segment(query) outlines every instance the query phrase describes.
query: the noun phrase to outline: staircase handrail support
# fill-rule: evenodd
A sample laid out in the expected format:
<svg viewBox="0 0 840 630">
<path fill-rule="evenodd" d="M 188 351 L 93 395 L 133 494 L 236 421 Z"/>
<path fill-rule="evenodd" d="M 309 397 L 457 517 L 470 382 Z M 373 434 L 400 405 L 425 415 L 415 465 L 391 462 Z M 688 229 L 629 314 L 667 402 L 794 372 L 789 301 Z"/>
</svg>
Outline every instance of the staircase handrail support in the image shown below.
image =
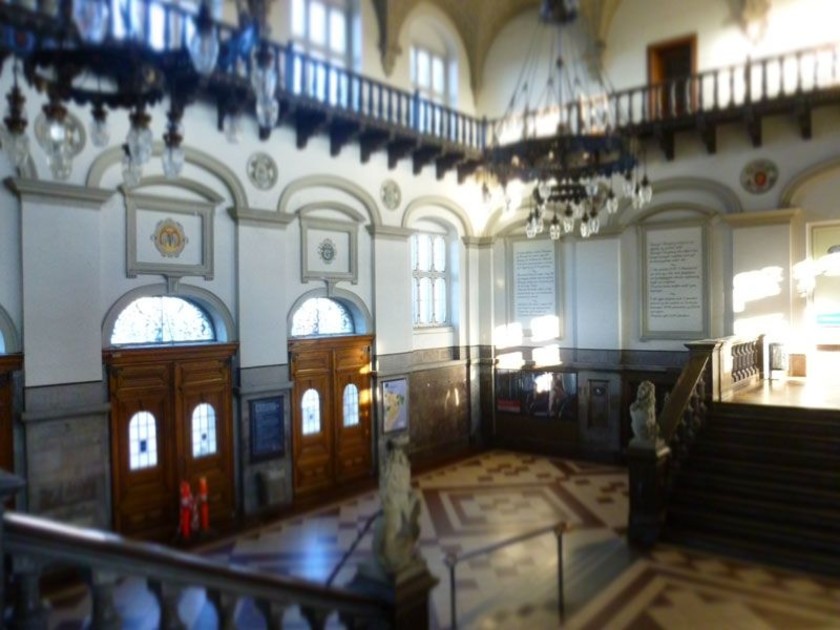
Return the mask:
<svg viewBox="0 0 840 630">
<path fill-rule="evenodd" d="M 246 596 L 287 606 L 296 605 L 328 613 L 337 611 L 352 618 L 389 619 L 390 608 L 385 602 L 335 587 L 331 588 L 296 578 L 259 572 L 249 567 L 220 564 L 199 556 L 175 550 L 156 544 L 131 541 L 113 533 L 77 527 L 22 513 L 8 512 L 4 515 L 4 550 L 7 555 L 22 556 L 42 562 L 46 565 L 59 564 L 150 579 L 155 581 L 184 587 L 197 586 L 237 597 Z"/>
<path fill-rule="evenodd" d="M 451 626 L 453 630 L 457 629 L 457 618 L 455 569 L 460 562 L 491 553 L 515 544 L 553 532 L 557 540 L 558 556 L 557 574 L 558 578 L 558 607 L 559 617 L 562 623 L 564 616 L 565 607 L 564 596 L 563 547 L 563 535 L 568 532 L 571 528 L 564 520 L 554 524 L 529 531 L 483 547 L 462 553 L 447 553 L 444 557 L 444 564 L 448 567 L 450 576 L 450 606 Z"/>
</svg>

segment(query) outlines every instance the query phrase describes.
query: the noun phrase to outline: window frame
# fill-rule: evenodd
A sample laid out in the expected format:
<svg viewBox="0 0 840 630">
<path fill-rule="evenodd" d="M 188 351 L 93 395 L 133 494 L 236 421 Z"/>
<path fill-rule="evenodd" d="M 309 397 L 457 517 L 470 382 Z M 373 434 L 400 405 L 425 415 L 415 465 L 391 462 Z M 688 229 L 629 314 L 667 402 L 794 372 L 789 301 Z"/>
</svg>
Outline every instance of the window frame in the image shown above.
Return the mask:
<svg viewBox="0 0 840 630">
<path fill-rule="evenodd" d="M 452 60 L 451 56 L 447 53 L 442 54 L 435 51 L 429 46 L 415 42 L 411 44 L 409 61 L 410 67 L 410 79 L 413 90 L 419 93 L 420 97 L 440 105 L 450 108 L 454 107 L 453 91 L 451 86 Z M 417 65 L 420 52 L 424 54 L 429 58 L 427 71 L 429 78 L 429 86 L 423 86 L 418 84 L 419 71 Z M 443 67 L 443 81 L 442 92 L 438 93 L 434 90 L 433 69 L 435 59 L 440 61 Z"/>
<path fill-rule="evenodd" d="M 412 313 L 412 326 L 415 331 L 424 331 L 452 327 L 452 255 L 451 251 L 452 239 L 450 232 L 438 232 L 422 230 L 418 230 L 410 236 Z M 426 322 L 421 322 L 421 287 L 424 279 L 430 280 L 429 298 L 431 302 L 430 311 L 432 315 L 432 321 Z M 435 280 L 443 280 L 444 284 L 444 317 L 442 321 L 434 321 L 436 293 L 435 288 Z M 428 237 L 429 249 L 428 256 L 430 269 L 420 269 L 420 237 Z M 435 270 L 434 241 L 439 238 L 442 242 L 444 261 L 444 270 Z"/>
</svg>

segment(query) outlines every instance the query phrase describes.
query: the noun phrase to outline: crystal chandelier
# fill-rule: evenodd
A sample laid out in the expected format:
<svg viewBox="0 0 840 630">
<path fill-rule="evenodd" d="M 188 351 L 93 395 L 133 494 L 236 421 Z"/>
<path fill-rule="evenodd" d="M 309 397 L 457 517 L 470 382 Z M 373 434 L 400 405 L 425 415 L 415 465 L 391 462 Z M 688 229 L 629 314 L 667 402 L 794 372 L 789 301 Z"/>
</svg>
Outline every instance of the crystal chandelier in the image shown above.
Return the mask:
<svg viewBox="0 0 840 630">
<path fill-rule="evenodd" d="M 637 140 L 617 132 L 610 93 L 601 71 L 587 72 L 580 53 L 572 45 L 573 35 L 566 38 L 562 28 L 576 19 L 578 8 L 576 0 L 543 0 L 540 10 L 541 22 L 505 115 L 494 122 L 491 142 L 483 156 L 484 189 L 489 177 L 504 190 L 507 210 L 513 212 L 519 204 L 511 192 L 515 182 L 531 186 L 531 208 L 525 226 L 525 234 L 531 239 L 543 232 L 548 223 L 550 238 L 556 240 L 565 234 L 578 233 L 583 239 L 598 234 L 603 224 L 620 209 L 623 198 L 637 209 L 650 202 L 653 191 L 639 152 Z M 553 67 L 546 73 L 545 86 L 539 91 L 541 81 L 536 78 L 545 62 L 536 42 L 548 33 L 552 38 Z"/>
<path fill-rule="evenodd" d="M 211 16 L 211 0 L 201 0 L 197 13 L 159 0 L 134 0 L 127 10 L 111 13 L 111 0 L 59 0 L 57 8 L 29 9 L 0 2 L 0 22 L 4 29 L 0 52 L 14 55 L 14 84 L 7 97 L 8 105 L 3 142 L 12 163 L 19 168 L 30 157 L 23 106 L 25 100 L 17 83 L 19 66 L 29 84 L 48 98 L 35 133 L 55 179 L 68 179 L 72 171 L 72 158 L 82 147 L 73 144 L 67 102 L 92 107 L 89 133 L 93 146 L 105 148 L 112 138 L 108 126 L 108 110 L 126 110 L 130 126 L 123 143 L 123 175 L 126 186 L 138 185 L 155 146 L 149 110 L 168 96 L 170 101 L 163 141 L 161 167 L 166 178 L 179 178 L 184 162 L 182 119 L 185 105 L 204 92 L 230 103 L 231 116 L 224 119 L 225 135 L 233 142 L 238 136 L 238 115 L 248 103 L 254 102 L 262 137 L 266 137 L 278 119 L 279 107 L 276 99 L 277 73 L 274 51 L 263 38 L 267 36 L 265 0 L 250 0 L 241 8 L 239 29 L 226 28 L 224 39 L 220 39 L 221 29 Z M 239 70 L 232 82 L 229 76 L 231 67 Z"/>
</svg>

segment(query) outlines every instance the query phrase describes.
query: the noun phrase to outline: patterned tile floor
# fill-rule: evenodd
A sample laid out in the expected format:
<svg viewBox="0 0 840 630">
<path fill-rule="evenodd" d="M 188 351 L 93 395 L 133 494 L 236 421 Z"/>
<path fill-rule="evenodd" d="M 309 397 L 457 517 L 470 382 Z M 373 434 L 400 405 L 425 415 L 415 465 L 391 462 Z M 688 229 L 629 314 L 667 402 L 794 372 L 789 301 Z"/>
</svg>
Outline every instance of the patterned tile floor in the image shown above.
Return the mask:
<svg viewBox="0 0 840 630">
<path fill-rule="evenodd" d="M 840 628 L 840 583 L 664 546 L 644 555 L 628 549 L 624 537 L 627 509 L 627 478 L 622 468 L 495 451 L 417 477 L 414 483 L 423 501 L 420 546 L 432 572 L 442 580 L 432 593 L 431 612 L 433 628 L 450 628 L 449 580 L 443 558 L 446 553 L 463 553 L 563 520 L 573 528 L 564 538 L 565 624 L 558 616 L 556 538 L 550 533 L 459 564 L 456 572 L 458 627 L 484 629 L 534 629 L 563 627 L 598 630 L 606 628 L 751 629 Z M 204 554 L 219 561 L 324 582 L 380 502 L 374 492 L 282 521 L 206 548 Z M 157 605 L 142 583 L 128 579 L 118 588 L 118 605 L 128 628 L 154 628 L 157 620 Z M 189 628 L 217 628 L 216 615 L 200 589 L 189 589 L 179 611 Z M 90 606 L 85 597 L 76 597 L 53 609 L 50 627 L 81 628 Z M 348 582 L 357 563 L 371 556 L 369 532 L 334 581 L 338 585 Z M 237 615 L 238 628 L 261 628 L 264 624 L 251 603 L 241 602 Z M 284 621 L 291 627 L 305 627 L 297 611 L 291 608 Z"/>
</svg>

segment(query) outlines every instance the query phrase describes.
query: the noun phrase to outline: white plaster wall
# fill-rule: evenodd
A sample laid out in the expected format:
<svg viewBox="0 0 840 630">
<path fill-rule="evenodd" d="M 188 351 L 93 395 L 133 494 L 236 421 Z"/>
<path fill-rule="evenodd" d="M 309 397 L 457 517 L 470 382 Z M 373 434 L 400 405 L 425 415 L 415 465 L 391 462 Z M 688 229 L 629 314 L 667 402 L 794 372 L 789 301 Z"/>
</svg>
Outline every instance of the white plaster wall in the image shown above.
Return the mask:
<svg viewBox="0 0 840 630">
<path fill-rule="evenodd" d="M 779 225 L 747 226 L 733 228 L 732 240 L 733 262 L 732 271 L 734 286 L 734 334 L 747 336 L 762 333 L 770 334 L 775 340 L 789 341 L 792 325 L 792 304 L 790 268 L 791 258 L 791 226 L 786 224 Z"/>
<path fill-rule="evenodd" d="M 407 280 L 410 276 L 410 260 L 407 240 L 378 236 L 373 243 L 374 304 L 372 309 L 376 328 L 376 350 L 378 355 L 383 355 L 407 352 L 411 350 L 414 336 L 411 321 L 411 305 L 410 284 Z"/>
<path fill-rule="evenodd" d="M 64 206 L 59 203 L 24 202 L 22 210 L 23 304 L 23 341 L 26 365 L 26 387 L 32 387 L 56 383 L 98 381 L 102 374 L 101 340 L 100 323 L 103 316 L 100 292 L 100 252 L 103 248 L 100 227 L 101 210 Z"/>
<path fill-rule="evenodd" d="M 573 312 L 577 323 L 577 332 L 575 345 L 580 349 L 620 349 L 621 299 L 619 288 L 620 242 L 613 238 L 598 238 L 577 242 L 574 247 L 575 255 L 576 277 L 574 291 L 574 300 L 567 312 Z"/>
</svg>

